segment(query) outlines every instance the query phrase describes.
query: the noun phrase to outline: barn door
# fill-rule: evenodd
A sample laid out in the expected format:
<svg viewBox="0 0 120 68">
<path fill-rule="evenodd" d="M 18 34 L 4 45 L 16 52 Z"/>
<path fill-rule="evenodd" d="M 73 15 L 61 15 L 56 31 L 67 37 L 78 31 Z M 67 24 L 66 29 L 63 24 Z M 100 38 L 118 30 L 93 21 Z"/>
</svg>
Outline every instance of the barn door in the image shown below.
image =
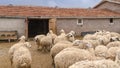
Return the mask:
<svg viewBox="0 0 120 68">
<path fill-rule="evenodd" d="M 54 33 L 56 33 L 56 19 L 54 18 L 50 19 L 49 20 L 49 30 L 53 30 Z"/>
</svg>

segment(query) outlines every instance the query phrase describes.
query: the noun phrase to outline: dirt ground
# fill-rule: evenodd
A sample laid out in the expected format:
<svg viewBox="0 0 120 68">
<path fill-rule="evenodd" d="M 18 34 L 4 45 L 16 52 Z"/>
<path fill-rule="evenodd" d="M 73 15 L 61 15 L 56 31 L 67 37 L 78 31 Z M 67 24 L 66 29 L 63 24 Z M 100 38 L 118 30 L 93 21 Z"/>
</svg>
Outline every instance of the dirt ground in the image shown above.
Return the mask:
<svg viewBox="0 0 120 68">
<path fill-rule="evenodd" d="M 37 51 L 36 47 L 37 47 L 33 41 L 30 41 L 31 45 L 32 43 L 32 48 L 29 49 L 31 53 L 32 57 L 32 68 L 53 68 L 52 65 L 52 59 L 50 55 L 50 53 L 43 53 L 39 51 Z M 11 46 L 16 43 L 18 42 L 12 42 L 8 43 L 7 41 L 3 41 L 1 42 L 0 40 L 0 68 L 11 68 L 10 61 L 8 55 L 8 51 Z"/>
</svg>

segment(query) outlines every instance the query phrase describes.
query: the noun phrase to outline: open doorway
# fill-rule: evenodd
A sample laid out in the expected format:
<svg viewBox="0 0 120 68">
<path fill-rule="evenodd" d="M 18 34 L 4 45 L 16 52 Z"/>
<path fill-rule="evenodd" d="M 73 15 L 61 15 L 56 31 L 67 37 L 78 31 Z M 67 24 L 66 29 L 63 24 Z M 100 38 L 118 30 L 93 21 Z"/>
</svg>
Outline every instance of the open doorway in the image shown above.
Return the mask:
<svg viewBox="0 0 120 68">
<path fill-rule="evenodd" d="M 45 34 L 48 33 L 49 29 L 49 19 L 28 19 L 29 23 L 28 24 L 28 36 L 29 38 L 34 37 L 37 35 L 41 34 Z"/>
</svg>

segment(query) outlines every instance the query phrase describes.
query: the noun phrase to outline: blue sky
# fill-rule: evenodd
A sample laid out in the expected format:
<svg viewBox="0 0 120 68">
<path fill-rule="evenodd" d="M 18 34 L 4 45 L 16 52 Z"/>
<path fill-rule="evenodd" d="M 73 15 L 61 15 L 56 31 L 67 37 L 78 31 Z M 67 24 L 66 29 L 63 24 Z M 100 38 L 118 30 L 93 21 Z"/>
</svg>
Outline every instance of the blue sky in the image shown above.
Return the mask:
<svg viewBox="0 0 120 68">
<path fill-rule="evenodd" d="M 0 5 L 7 5 L 11 4 L 16 5 L 22 5 L 35 6 L 46 6 L 55 7 L 55 6 L 67 8 L 87 8 L 92 7 L 99 3 L 101 0 L 0 0 Z"/>
</svg>

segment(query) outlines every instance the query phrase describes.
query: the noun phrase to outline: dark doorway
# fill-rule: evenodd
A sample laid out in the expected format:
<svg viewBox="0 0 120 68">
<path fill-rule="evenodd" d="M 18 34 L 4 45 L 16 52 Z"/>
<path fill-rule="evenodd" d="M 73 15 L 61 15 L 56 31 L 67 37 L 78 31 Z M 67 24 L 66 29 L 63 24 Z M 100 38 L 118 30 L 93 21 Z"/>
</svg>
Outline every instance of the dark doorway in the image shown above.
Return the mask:
<svg viewBox="0 0 120 68">
<path fill-rule="evenodd" d="M 49 30 L 49 19 L 29 19 L 28 22 L 29 20 L 28 29 L 28 37 L 30 38 L 31 37 L 35 37 L 37 35 L 42 34 L 46 34 Z"/>
</svg>

